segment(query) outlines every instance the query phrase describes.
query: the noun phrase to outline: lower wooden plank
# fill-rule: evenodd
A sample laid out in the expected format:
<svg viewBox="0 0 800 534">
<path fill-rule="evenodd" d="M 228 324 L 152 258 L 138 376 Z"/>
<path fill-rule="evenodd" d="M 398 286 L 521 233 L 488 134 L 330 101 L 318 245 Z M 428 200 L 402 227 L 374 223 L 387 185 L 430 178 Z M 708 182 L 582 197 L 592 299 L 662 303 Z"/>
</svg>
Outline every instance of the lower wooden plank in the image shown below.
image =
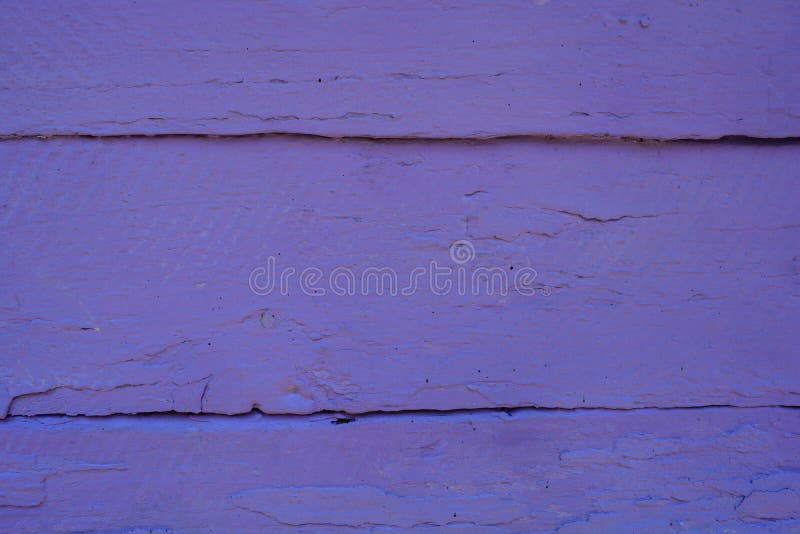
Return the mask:
<svg viewBox="0 0 800 534">
<path fill-rule="evenodd" d="M 0 530 L 9 532 L 207 532 L 344 531 L 355 528 L 382 532 L 448 526 L 459 532 L 698 532 L 787 532 L 800 527 L 800 411 L 786 408 L 710 408 L 683 410 L 486 411 L 437 414 L 368 415 L 348 422 L 331 416 L 169 416 L 86 418 L 53 417 L 10 418 L 0 424 Z"/>
</svg>

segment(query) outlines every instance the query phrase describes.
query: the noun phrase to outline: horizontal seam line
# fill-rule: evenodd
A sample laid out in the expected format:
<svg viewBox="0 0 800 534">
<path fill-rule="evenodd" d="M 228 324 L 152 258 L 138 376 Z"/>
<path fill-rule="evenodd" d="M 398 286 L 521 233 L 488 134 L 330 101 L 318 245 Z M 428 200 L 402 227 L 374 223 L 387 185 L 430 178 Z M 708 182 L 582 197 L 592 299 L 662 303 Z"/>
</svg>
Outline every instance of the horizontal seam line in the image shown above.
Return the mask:
<svg viewBox="0 0 800 534">
<path fill-rule="evenodd" d="M 395 143 L 414 142 L 454 143 L 488 143 L 510 141 L 581 143 L 626 143 L 649 144 L 734 144 L 757 145 L 789 145 L 800 144 L 800 136 L 772 137 L 762 137 L 743 135 L 725 135 L 713 138 L 662 138 L 642 136 L 627 136 L 582 134 L 570 135 L 542 134 L 519 134 L 478 137 L 455 136 L 451 137 L 416 136 L 388 136 L 348 135 L 338 136 L 307 133 L 285 132 L 268 132 L 264 133 L 218 134 L 208 133 L 118 134 L 103 135 L 99 134 L 0 134 L 0 141 L 7 141 L 33 139 L 45 141 L 63 139 L 159 139 L 182 138 L 211 139 L 300 138 L 336 141 L 366 141 Z"/>
<path fill-rule="evenodd" d="M 707 405 L 627 407 L 577 407 L 573 408 L 561 407 L 526 406 L 490 407 L 443 409 L 377 410 L 357 412 L 338 410 L 322 410 L 305 414 L 263 411 L 258 409 L 232 414 L 209 412 L 185 412 L 169 411 L 118 413 L 99 415 L 90 415 L 82 414 L 72 415 L 64 413 L 16 414 L 7 416 L 5 420 L 62 417 L 77 419 L 146 418 L 184 418 L 199 417 L 228 418 L 232 419 L 250 417 L 254 415 L 279 418 L 301 419 L 330 416 L 332 418 L 359 419 L 357 418 L 462 415 L 485 413 L 502 413 L 508 415 L 519 413 L 576 413 L 609 412 L 613 413 L 675 411 L 741 409 L 749 410 L 764 409 L 784 409 L 793 410 L 800 409 L 800 405 L 784 405 L 780 404 L 752 405 L 711 404 Z"/>
</svg>

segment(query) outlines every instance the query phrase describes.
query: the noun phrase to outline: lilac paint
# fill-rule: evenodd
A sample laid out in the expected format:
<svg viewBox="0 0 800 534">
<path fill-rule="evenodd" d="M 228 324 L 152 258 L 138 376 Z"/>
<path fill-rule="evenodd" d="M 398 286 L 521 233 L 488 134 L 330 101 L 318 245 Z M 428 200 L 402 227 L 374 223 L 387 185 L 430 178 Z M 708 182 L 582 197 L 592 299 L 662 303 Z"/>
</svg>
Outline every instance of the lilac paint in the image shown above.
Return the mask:
<svg viewBox="0 0 800 534">
<path fill-rule="evenodd" d="M 5 2 L 0 8 L 0 67 L 2 134 L 29 135 L 75 134 L 239 134 L 273 132 L 309 133 L 333 136 L 421 137 L 490 137 L 510 135 L 614 135 L 661 138 L 714 138 L 726 135 L 777 137 L 800 135 L 800 78 L 795 51 L 800 47 L 800 7 L 792 0 L 704 2 L 677 0 L 653 2 L 631 0 L 566 2 L 554 0 L 487 2 L 374 1 L 364 5 L 338 0 L 331 2 L 236 2 L 224 9 L 211 2 L 141 0 L 120 2 L 115 10 L 91 0 L 71 2 Z"/>
<path fill-rule="evenodd" d="M 800 454 L 800 440 L 788 430 L 799 425 L 796 409 L 711 408 L 699 410 L 546 412 L 531 410 L 453 414 L 404 414 L 367 416 L 345 425 L 333 425 L 330 415 L 294 418 L 259 415 L 195 417 L 158 416 L 93 419 L 56 417 L 14 418 L 0 424 L 0 463 L 7 468 L 0 480 L 0 522 L 8 531 L 199 532 L 213 531 L 262 532 L 299 530 L 306 532 L 438 530 L 448 526 L 459 532 L 511 532 L 684 531 L 789 532 L 797 529 L 798 470 L 793 469 Z"/>
<path fill-rule="evenodd" d="M 227 140 L 153 139 L 11 141 L 0 144 L 7 167 L 4 189 L 6 212 L 3 273 L 6 367 L 4 413 L 27 415 L 56 413 L 100 415 L 157 411 L 245 413 L 255 408 L 271 413 L 477 408 L 515 406 L 636 408 L 717 405 L 796 405 L 800 369 L 790 364 L 796 352 L 798 218 L 795 208 L 800 185 L 786 169 L 798 156 L 798 147 L 713 144 L 544 143 L 522 140 L 472 144 L 456 142 L 379 142 L 273 138 Z M 450 268 L 535 269 L 535 293 L 437 294 L 423 285 L 411 295 L 335 295 L 323 280 L 325 295 L 307 296 L 297 284 L 300 271 L 311 266 L 326 274 L 345 267 L 359 274 L 370 268 L 391 268 L 402 278 L 433 261 Z M 272 256 L 281 270 L 297 271 L 288 294 L 256 295 L 248 285 L 249 276 Z M 457 240 L 468 240 L 477 252 L 471 262 L 457 264 L 448 249 Z"/>
<path fill-rule="evenodd" d="M 795 172 L 798 128 L 800 10 L 795 2 L 543 2 L 467 3 L 242 3 L 131 2 L 114 9 L 92 1 L 0 5 L 0 244 L 0 507 L 0 530 L 18 532 L 399 531 L 451 527 L 457 532 L 736 531 L 799 530 L 797 320 L 800 315 L 800 189 Z M 354 294 L 338 294 L 335 284 L 353 275 Z M 423 282 L 404 292 L 410 275 L 423 268 Z M 727 136 L 767 138 L 695 142 Z"/>
</svg>

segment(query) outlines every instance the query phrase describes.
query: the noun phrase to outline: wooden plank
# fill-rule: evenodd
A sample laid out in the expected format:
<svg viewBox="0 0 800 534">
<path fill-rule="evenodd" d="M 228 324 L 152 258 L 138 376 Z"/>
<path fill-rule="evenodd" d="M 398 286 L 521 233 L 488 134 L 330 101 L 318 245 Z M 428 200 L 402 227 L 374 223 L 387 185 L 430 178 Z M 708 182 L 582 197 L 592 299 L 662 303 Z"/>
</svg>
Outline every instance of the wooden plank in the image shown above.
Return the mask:
<svg viewBox="0 0 800 534">
<path fill-rule="evenodd" d="M 714 138 L 725 135 L 779 137 L 800 135 L 800 71 L 796 62 L 800 41 L 800 5 L 790 0 L 703 2 L 676 0 L 657 2 L 627 0 L 442 2 L 381 0 L 376 2 L 203 2 L 146 0 L 117 2 L 112 10 L 101 1 L 3 2 L 0 6 L 0 135 L 124 134 L 297 132 L 336 136 L 421 137 L 487 137 L 526 134 L 639 136 L 658 138 Z"/>
<path fill-rule="evenodd" d="M 302 532 L 365 530 L 378 531 L 420 530 L 448 526 L 460 532 L 790 532 L 800 528 L 797 504 L 800 500 L 800 415 L 795 409 L 713 409 L 702 410 L 554 412 L 522 411 L 509 415 L 491 412 L 441 415 L 408 414 L 359 418 L 347 424 L 334 425 L 331 417 L 242 416 L 67 418 L 63 417 L 13 418 L 0 423 L 0 508 L 0 526 L 6 532 L 281 532 L 292 529 Z"/>
<path fill-rule="evenodd" d="M 800 186 L 792 170 L 800 152 L 798 145 L 571 143 L 512 140 L 479 143 L 342 141 L 282 137 L 226 140 L 197 138 L 20 140 L 0 142 L 2 221 L 0 271 L 0 360 L 3 414 L 103 414 L 159 411 L 243 413 L 255 408 L 274 413 L 535 406 L 566 407 L 634 407 L 798 405 L 797 319 L 800 308 L 800 222 L 797 210 Z M 451 292 L 437 295 L 425 277 L 412 295 L 379 295 L 375 285 L 361 283 L 368 268 L 393 268 L 404 288 L 414 268 L 430 268 L 430 262 L 450 268 Z M 249 286 L 250 276 L 274 256 L 277 273 L 296 268 L 287 293 L 256 294 Z M 486 283 L 458 294 L 458 267 L 471 279 L 479 268 L 497 268 L 508 275 L 509 292 L 489 294 Z M 338 267 L 351 269 L 360 284 L 355 295 L 334 295 L 329 276 Z M 303 293 L 298 273 L 309 266 L 322 270 L 321 295 Z M 477 252 L 471 262 L 455 264 L 448 249 L 457 240 L 468 240 Z M 534 268 L 537 277 L 518 286 L 511 274 Z"/>
</svg>

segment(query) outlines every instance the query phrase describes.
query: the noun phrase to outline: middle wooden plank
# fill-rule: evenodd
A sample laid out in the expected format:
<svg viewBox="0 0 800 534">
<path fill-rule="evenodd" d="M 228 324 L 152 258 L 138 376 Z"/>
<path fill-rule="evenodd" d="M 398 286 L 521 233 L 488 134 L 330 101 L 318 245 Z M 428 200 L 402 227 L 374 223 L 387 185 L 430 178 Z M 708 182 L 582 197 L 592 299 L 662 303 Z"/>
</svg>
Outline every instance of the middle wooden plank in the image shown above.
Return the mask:
<svg viewBox="0 0 800 534">
<path fill-rule="evenodd" d="M 273 413 L 289 413 L 522 406 L 611 407 L 798 404 L 800 371 L 793 361 L 799 336 L 791 329 L 800 309 L 798 182 L 788 170 L 800 155 L 800 147 L 720 144 L 550 143 L 514 140 L 477 143 L 340 141 L 282 137 L 226 139 L 181 138 L 20 140 L 0 142 L 1 181 L 0 338 L 0 414 L 100 414 L 162 411 L 240 413 L 256 408 Z"/>
</svg>

